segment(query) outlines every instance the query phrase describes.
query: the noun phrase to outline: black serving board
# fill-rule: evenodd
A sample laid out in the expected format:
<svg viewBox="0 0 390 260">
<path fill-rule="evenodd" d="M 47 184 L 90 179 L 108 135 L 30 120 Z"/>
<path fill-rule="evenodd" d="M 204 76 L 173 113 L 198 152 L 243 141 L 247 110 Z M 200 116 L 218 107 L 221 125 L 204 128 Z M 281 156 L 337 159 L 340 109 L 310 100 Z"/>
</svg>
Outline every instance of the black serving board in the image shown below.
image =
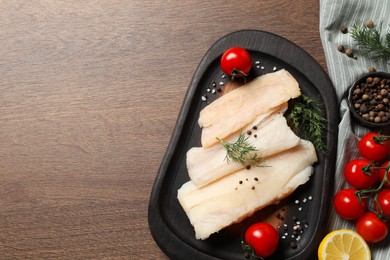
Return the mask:
<svg viewBox="0 0 390 260">
<path fill-rule="evenodd" d="M 229 78 L 223 76 L 219 63 L 220 58 L 224 51 L 233 46 L 239 46 L 247 49 L 252 57 L 253 67 L 250 73 L 251 78 L 284 68 L 290 72 L 299 82 L 302 93 L 318 101 L 325 112 L 327 123 L 326 141 L 328 149 L 326 154 L 318 152 L 319 161 L 315 166 L 315 171 L 308 183 L 298 188 L 292 195 L 281 202 L 278 209 L 283 209 L 284 220 L 280 225 L 279 233 L 281 238 L 277 251 L 270 259 L 314 259 L 319 244 L 324 235 L 331 198 L 336 153 L 338 115 L 336 95 L 331 81 L 320 65 L 305 51 L 293 43 L 281 37 L 268 32 L 253 30 L 244 30 L 229 34 L 220 39 L 207 51 L 194 74 L 185 97 L 175 128 L 158 172 L 152 191 L 149 204 L 148 220 L 152 236 L 163 251 L 172 259 L 245 259 L 241 246 L 241 234 L 250 224 L 263 219 L 262 212 L 273 212 L 271 206 L 238 224 L 232 226 L 212 235 L 206 240 L 196 240 L 193 228 L 177 199 L 177 191 L 181 185 L 189 180 L 185 162 L 186 158 L 186 153 L 191 147 L 200 146 L 200 138 L 201 130 L 197 123 L 200 110 L 221 95 L 217 90 L 213 95 L 213 89 L 223 88 Z M 290 248 L 290 242 L 297 239 L 291 237 L 291 227 L 296 223 L 296 218 L 307 223 L 295 249 Z M 203 95 L 207 95 L 207 101 L 201 100 Z"/>
</svg>

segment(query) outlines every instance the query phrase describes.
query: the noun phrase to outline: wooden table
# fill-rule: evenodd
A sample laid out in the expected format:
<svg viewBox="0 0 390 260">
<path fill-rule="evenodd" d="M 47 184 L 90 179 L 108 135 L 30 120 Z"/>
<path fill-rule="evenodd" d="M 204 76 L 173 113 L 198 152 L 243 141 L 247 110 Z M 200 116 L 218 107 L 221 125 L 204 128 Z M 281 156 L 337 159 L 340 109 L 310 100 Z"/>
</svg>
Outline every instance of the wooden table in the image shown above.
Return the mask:
<svg viewBox="0 0 390 260">
<path fill-rule="evenodd" d="M 0 259 L 55 258 L 78 259 L 124 258 L 135 259 L 166 259 L 151 237 L 147 222 L 147 212 L 149 197 L 156 174 L 166 148 L 191 77 L 203 55 L 216 40 L 228 33 L 242 29 L 258 29 L 272 32 L 293 41 L 307 51 L 325 68 L 326 64 L 319 35 L 319 1 L 307 0 L 221 1 L 162 1 L 124 0 L 102 1 L 91 0 L 79 1 L 35 1 L 16 0 L 0 2 L 0 223 Z"/>
</svg>

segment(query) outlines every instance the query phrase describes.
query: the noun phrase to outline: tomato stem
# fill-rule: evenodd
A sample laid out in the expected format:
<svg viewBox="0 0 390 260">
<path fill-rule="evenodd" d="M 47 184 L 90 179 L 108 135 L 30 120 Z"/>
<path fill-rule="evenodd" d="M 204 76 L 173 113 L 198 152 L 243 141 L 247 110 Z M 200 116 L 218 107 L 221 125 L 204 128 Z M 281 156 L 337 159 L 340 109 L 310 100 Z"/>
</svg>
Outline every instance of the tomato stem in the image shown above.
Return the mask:
<svg viewBox="0 0 390 260">
<path fill-rule="evenodd" d="M 241 245 L 244 252 L 244 256 L 247 258 L 250 258 L 251 256 L 255 258 L 260 260 L 264 260 L 265 259 L 261 257 L 256 255 L 252 246 L 248 244 L 242 239 L 241 240 Z"/>
<path fill-rule="evenodd" d="M 234 81 L 236 77 L 243 77 L 244 79 L 244 83 L 246 83 L 246 77 L 249 75 L 240 70 L 234 68 L 232 71 L 232 73 L 231 80 Z"/>
<path fill-rule="evenodd" d="M 384 141 L 389 140 L 390 140 L 390 136 L 386 135 L 381 135 L 383 134 L 378 133 L 378 135 L 373 137 L 374 142 L 378 144 L 380 144 L 389 145 Z"/>
<path fill-rule="evenodd" d="M 368 197 L 368 194 L 370 194 L 374 193 L 374 203 L 378 206 L 379 210 L 379 213 L 376 209 L 374 212 L 380 219 L 387 222 L 388 220 L 383 215 L 383 210 L 380 205 L 377 198 L 379 193 L 383 188 L 386 183 L 390 184 L 390 179 L 389 181 L 388 175 L 390 168 L 390 163 L 387 164 L 387 166 L 375 167 L 372 166 L 373 163 L 368 164 L 370 165 L 364 167 L 363 171 L 367 170 L 368 171 L 376 170 L 385 169 L 385 173 L 383 179 L 382 179 L 380 184 L 377 188 L 373 189 L 372 188 L 361 190 L 356 191 L 355 194 L 358 198 L 361 203 L 362 198 Z"/>
<path fill-rule="evenodd" d="M 365 175 L 372 176 L 372 171 L 374 167 L 372 166 L 375 164 L 372 160 L 367 166 L 363 166 L 362 169 L 362 170 Z"/>
</svg>

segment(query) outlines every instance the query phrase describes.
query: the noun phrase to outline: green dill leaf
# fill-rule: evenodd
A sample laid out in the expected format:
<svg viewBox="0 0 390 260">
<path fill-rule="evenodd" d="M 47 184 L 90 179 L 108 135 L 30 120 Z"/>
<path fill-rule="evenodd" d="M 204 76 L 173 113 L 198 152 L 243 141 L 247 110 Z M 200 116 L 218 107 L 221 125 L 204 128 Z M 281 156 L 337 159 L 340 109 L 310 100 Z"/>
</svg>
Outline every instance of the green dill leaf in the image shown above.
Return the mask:
<svg viewBox="0 0 390 260">
<path fill-rule="evenodd" d="M 301 95 L 299 98 L 293 99 L 289 101 L 289 107 L 286 113 L 286 118 L 289 125 L 292 130 L 299 136 L 304 139 L 311 141 L 313 144 L 319 151 L 324 152 L 327 150 L 324 138 L 324 132 L 326 129 L 326 120 L 323 115 L 322 111 L 315 101 L 304 95 Z"/>
<path fill-rule="evenodd" d="M 235 143 L 230 143 L 220 139 L 221 138 L 216 138 L 223 146 L 227 152 L 225 159 L 228 163 L 231 161 L 238 163 L 244 166 L 251 165 L 258 166 L 264 161 L 262 157 L 256 152 L 258 152 L 257 148 L 249 143 L 248 140 L 249 137 L 245 137 L 244 133 L 240 133 Z"/>
</svg>

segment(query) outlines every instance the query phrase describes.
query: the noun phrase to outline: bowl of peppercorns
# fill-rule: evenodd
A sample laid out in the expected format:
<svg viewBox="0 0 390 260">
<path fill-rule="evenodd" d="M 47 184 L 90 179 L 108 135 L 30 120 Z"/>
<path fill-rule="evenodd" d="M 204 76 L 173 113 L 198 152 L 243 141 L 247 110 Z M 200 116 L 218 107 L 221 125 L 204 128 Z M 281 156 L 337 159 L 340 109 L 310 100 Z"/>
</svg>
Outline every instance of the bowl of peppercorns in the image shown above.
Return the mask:
<svg viewBox="0 0 390 260">
<path fill-rule="evenodd" d="M 390 74 L 383 72 L 370 72 L 363 75 L 354 82 L 350 88 L 348 95 L 348 100 L 351 112 L 354 118 L 362 125 L 370 128 L 374 128 L 378 129 L 390 126 Z"/>
</svg>

